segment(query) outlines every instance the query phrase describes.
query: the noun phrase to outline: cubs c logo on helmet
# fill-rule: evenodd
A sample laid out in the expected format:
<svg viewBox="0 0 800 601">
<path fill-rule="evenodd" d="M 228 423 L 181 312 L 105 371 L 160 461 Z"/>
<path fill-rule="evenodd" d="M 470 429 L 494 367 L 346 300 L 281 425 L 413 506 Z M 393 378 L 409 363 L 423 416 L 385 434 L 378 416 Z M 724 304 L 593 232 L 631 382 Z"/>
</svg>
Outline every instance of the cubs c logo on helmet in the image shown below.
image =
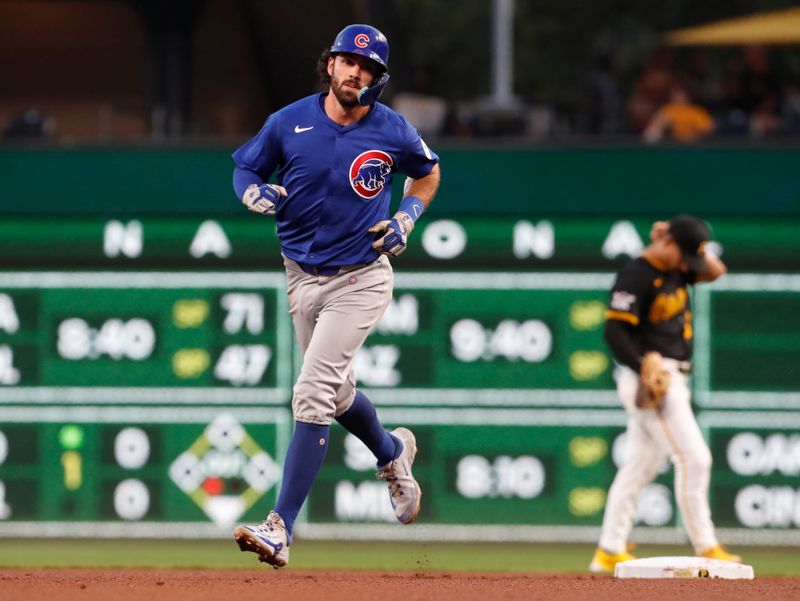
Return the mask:
<svg viewBox="0 0 800 601">
<path fill-rule="evenodd" d="M 378 150 L 369 150 L 358 155 L 351 165 L 349 171 L 350 184 L 354 191 L 361 197 L 368 200 L 374 198 L 382 192 L 392 168 L 393 160 L 388 153 Z"/>
<path fill-rule="evenodd" d="M 355 37 L 354 42 L 357 47 L 362 48 L 366 48 L 369 43 L 369 38 L 366 34 L 360 33 Z"/>
</svg>

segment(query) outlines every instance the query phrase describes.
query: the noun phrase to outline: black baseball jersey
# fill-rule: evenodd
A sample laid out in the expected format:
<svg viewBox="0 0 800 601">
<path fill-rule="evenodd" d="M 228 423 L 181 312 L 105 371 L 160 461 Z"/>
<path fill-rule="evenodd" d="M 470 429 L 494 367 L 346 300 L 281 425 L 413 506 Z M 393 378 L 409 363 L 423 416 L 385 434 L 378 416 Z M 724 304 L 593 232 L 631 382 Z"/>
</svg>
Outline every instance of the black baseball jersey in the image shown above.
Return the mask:
<svg viewBox="0 0 800 601">
<path fill-rule="evenodd" d="M 693 331 L 688 286 L 695 283 L 697 275 L 677 270 L 665 270 L 654 262 L 640 257 L 626 263 L 619 271 L 613 287 L 606 316 L 608 320 L 616 320 L 633 325 L 632 334 L 640 355 L 650 351 L 656 351 L 667 357 L 683 361 L 691 358 Z"/>
</svg>

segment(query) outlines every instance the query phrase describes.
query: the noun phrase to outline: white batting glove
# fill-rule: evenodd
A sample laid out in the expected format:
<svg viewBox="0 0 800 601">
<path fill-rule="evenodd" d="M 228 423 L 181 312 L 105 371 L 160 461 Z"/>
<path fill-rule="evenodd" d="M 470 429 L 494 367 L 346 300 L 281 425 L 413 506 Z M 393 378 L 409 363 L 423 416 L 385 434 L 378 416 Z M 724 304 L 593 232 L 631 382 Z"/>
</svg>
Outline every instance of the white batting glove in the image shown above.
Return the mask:
<svg viewBox="0 0 800 601">
<path fill-rule="evenodd" d="M 276 206 L 279 200 L 287 196 L 287 192 L 285 188 L 279 185 L 269 184 L 252 184 L 246 189 L 241 201 L 249 210 L 260 214 L 269 215 L 275 215 L 276 211 Z"/>
</svg>

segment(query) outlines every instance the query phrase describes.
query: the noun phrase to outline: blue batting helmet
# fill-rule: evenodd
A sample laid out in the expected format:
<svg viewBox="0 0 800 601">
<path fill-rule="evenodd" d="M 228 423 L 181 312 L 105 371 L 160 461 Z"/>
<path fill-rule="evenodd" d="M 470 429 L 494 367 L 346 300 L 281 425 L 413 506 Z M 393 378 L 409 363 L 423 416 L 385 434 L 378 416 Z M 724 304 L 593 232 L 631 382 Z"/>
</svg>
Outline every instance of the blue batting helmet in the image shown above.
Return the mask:
<svg viewBox="0 0 800 601">
<path fill-rule="evenodd" d="M 370 59 L 379 65 L 383 72 L 388 72 L 388 63 L 389 49 L 387 40 L 384 34 L 374 27 L 363 24 L 352 24 L 340 31 L 330 49 L 330 53 L 349 53 L 361 55 Z"/>
</svg>

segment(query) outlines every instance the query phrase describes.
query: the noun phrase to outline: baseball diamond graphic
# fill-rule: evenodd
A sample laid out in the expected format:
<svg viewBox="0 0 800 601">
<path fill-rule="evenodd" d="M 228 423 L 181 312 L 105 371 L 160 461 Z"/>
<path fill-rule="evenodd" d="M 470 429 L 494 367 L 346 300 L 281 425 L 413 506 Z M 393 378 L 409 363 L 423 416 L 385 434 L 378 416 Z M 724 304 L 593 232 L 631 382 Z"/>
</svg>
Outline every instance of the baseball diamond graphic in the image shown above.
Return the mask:
<svg viewBox="0 0 800 601">
<path fill-rule="evenodd" d="M 378 150 L 369 150 L 358 155 L 351 165 L 349 171 L 351 187 L 361 197 L 369 200 L 380 194 L 387 182 L 387 177 L 392 171 L 393 160 L 388 153 Z"/>
<path fill-rule="evenodd" d="M 228 414 L 220 414 L 212 421 L 193 445 L 174 460 L 169 469 L 170 478 L 185 493 L 218 525 L 227 527 L 231 525 L 278 481 L 280 474 L 280 466 L 250 436 L 236 418 Z"/>
</svg>

